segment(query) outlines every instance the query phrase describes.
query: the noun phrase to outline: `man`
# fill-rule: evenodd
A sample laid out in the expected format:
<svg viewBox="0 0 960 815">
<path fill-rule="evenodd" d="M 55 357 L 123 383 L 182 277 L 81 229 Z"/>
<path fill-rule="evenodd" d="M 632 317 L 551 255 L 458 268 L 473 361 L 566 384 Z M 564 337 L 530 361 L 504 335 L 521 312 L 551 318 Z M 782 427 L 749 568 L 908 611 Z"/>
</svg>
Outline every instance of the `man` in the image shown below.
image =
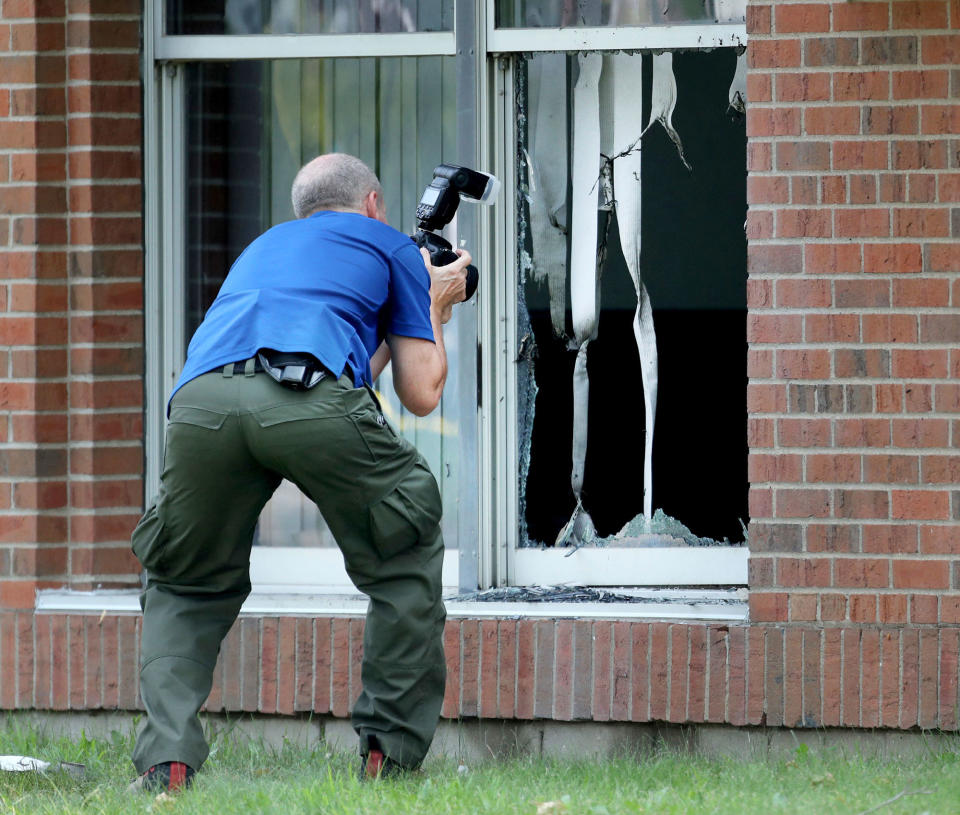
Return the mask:
<svg viewBox="0 0 960 815">
<path fill-rule="evenodd" d="M 295 219 L 266 231 L 239 256 L 189 346 L 187 361 L 170 401 L 164 465 L 159 495 L 133 532 L 132 547 L 148 574 L 142 605 L 141 694 L 148 715 L 133 752 L 139 787 L 165 791 L 186 786 L 209 754 L 197 715 L 208 695 L 219 647 L 249 592 L 249 553 L 259 512 L 283 478 L 294 482 L 316 503 L 338 543 L 353 583 L 370 598 L 364 637 L 362 692 L 351 715 L 361 743 L 362 773 L 372 777 L 418 766 L 430 745 L 439 716 L 444 690 L 441 509 L 439 489 L 422 456 L 387 425 L 370 385 L 392 358 L 394 387 L 404 407 L 423 416 L 438 406 L 448 371 L 441 327 L 464 296 L 468 253 L 437 269 L 407 236 L 386 225 L 383 194 L 375 174 L 356 157 L 328 153 L 303 166 L 292 185 Z"/>
</svg>

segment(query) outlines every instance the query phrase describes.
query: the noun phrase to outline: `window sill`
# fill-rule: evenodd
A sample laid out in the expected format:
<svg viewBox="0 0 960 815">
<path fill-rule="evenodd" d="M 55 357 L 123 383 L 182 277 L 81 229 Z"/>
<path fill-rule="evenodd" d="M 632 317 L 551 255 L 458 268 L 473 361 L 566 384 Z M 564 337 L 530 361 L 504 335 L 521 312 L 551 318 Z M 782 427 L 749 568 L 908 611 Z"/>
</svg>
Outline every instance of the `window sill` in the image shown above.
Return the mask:
<svg viewBox="0 0 960 815">
<path fill-rule="evenodd" d="M 747 589 L 699 589 L 666 589 L 622 590 L 636 599 L 632 602 L 529 602 L 454 600 L 445 601 L 449 618 L 543 618 L 701 620 L 735 622 L 747 620 Z M 359 594 L 318 594 L 254 591 L 241 608 L 241 616 L 303 615 L 308 616 L 364 616 L 367 605 L 366 597 Z M 38 593 L 35 610 L 39 613 L 103 614 L 139 614 L 138 590 L 109 590 L 86 592 L 59 590 L 43 590 Z"/>
</svg>

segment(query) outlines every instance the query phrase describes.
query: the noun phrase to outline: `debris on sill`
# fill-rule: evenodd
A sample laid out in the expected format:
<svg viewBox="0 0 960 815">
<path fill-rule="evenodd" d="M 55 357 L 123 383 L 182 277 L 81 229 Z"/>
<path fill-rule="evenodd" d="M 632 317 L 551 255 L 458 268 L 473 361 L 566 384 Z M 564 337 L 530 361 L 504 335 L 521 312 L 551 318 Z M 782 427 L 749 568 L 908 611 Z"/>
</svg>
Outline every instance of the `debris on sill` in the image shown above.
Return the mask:
<svg viewBox="0 0 960 815">
<path fill-rule="evenodd" d="M 584 546 L 599 547 L 665 548 L 688 546 L 740 546 L 746 544 L 747 530 L 742 521 L 744 542 L 732 542 L 725 538 L 720 541 L 707 537 L 699 537 L 681 522 L 657 508 L 650 520 L 642 513 L 634 517 L 615 534 L 604 537 L 597 536 L 589 517 L 585 519 L 579 502 L 570 520 L 561 531 L 555 543 L 556 547 L 569 548 L 568 556 Z"/>
<path fill-rule="evenodd" d="M 531 586 L 498 588 L 466 593 L 445 598 L 445 602 L 516 602 L 539 603 L 611 603 L 654 604 L 703 603 L 703 597 L 659 596 L 627 594 L 601 588 L 563 585 L 565 586 Z M 729 598 L 710 598 L 710 604 L 729 605 L 743 603 L 743 597 L 736 596 Z"/>
</svg>

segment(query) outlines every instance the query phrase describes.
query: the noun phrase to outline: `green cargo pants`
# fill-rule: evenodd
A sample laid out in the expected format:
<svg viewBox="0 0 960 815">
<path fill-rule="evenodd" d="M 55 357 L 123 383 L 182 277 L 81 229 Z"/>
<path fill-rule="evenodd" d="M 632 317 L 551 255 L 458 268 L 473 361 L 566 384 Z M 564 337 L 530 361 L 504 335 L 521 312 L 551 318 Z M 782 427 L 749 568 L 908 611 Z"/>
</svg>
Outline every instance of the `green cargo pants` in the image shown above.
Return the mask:
<svg viewBox="0 0 960 815">
<path fill-rule="evenodd" d="M 369 597 L 365 630 L 361 694 L 351 715 L 365 753 L 373 736 L 385 754 L 405 766 L 418 766 L 430 745 L 439 717 L 446 682 L 442 636 L 445 612 L 441 597 L 441 569 L 444 549 L 440 531 L 441 501 L 436 481 L 417 450 L 389 427 L 369 390 L 353 387 L 349 377 L 329 377 L 307 392 L 289 390 L 248 365 L 246 373 L 233 374 L 232 367 L 193 379 L 172 398 L 160 492 L 132 534 L 132 547 L 148 574 L 141 602 L 143 612 L 140 687 L 147 718 L 137 740 L 132 761 L 141 773 L 156 763 L 177 760 L 199 769 L 209 753 L 197 715 L 209 692 L 220 646 L 250 591 L 249 557 L 257 516 L 283 477 L 291 481 L 316 503 L 341 549 L 351 581 Z"/>
</svg>

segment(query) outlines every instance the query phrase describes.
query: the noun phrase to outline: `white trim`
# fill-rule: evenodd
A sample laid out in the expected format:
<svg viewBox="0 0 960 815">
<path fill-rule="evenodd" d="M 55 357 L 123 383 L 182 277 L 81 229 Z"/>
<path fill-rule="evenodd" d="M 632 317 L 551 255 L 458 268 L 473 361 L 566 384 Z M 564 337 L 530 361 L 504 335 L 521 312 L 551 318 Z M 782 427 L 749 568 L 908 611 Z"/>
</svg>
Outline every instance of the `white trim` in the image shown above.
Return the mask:
<svg viewBox="0 0 960 815">
<path fill-rule="evenodd" d="M 512 582 L 516 585 L 544 584 L 549 585 L 570 584 L 594 586 L 628 585 L 645 586 L 724 585 L 746 585 L 749 551 L 746 546 L 685 546 L 681 547 L 626 547 L 584 548 L 577 550 L 524 548 L 514 551 Z"/>
<path fill-rule="evenodd" d="M 366 34 L 292 35 L 177 35 L 161 36 L 157 42 L 155 58 L 161 61 L 217 61 L 351 57 L 427 56 L 436 55 L 451 56 L 456 54 L 455 34 L 451 32 L 437 32 Z"/>
<path fill-rule="evenodd" d="M 344 566 L 343 557 L 339 549 L 331 547 L 303 547 L 255 546 L 251 548 L 250 571 L 255 592 L 294 594 L 317 594 L 360 595 L 354 588 Z M 445 592 L 457 591 L 459 586 L 459 550 L 447 548 L 445 552 L 442 575 L 442 583 Z"/>
<path fill-rule="evenodd" d="M 579 28 L 493 28 L 491 24 L 487 39 L 488 52 L 493 54 L 514 52 L 604 50 L 611 51 L 701 49 L 747 45 L 746 25 L 742 23 L 712 24 L 661 25 L 641 27 Z"/>
<path fill-rule="evenodd" d="M 448 618 L 475 618 L 626 619 L 663 619 L 744 622 L 749 617 L 745 590 L 683 592 L 664 590 L 637 594 L 648 598 L 650 603 L 560 603 L 445 601 Z M 357 617 L 366 615 L 367 599 L 361 594 L 299 594 L 252 592 L 241 609 L 240 615 L 259 616 L 292 615 L 322 617 Z M 38 593 L 35 612 L 54 614 L 140 614 L 137 590 L 80 592 L 64 590 L 43 590 Z"/>
</svg>

